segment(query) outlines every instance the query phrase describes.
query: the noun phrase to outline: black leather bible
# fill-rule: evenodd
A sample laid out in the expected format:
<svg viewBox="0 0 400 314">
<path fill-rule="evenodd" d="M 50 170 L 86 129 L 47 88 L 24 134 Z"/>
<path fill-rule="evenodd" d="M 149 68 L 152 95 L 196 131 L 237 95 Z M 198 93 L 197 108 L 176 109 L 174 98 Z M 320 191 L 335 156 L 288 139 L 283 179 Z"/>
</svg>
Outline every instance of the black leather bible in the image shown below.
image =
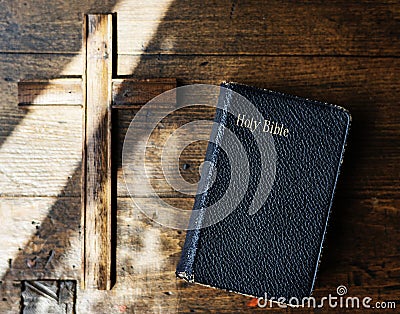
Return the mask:
<svg viewBox="0 0 400 314">
<path fill-rule="evenodd" d="M 210 166 L 203 167 L 201 177 L 189 227 L 176 275 L 188 281 L 256 297 L 278 299 L 303 298 L 311 295 L 316 276 L 339 172 L 351 119 L 349 112 L 338 106 L 233 83 L 223 83 L 215 120 L 216 126 L 212 133 L 205 159 Z M 243 105 L 240 97 L 250 102 L 250 106 Z M 228 156 L 236 152 L 240 155 Z"/>
</svg>

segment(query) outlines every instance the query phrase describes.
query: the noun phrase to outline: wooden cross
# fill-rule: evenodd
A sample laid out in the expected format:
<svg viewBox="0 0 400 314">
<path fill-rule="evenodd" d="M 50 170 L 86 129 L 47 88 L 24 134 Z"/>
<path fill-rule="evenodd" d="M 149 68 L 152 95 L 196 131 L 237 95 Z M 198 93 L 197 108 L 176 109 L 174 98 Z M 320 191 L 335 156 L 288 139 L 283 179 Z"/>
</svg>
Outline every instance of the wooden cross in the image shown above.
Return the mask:
<svg viewBox="0 0 400 314">
<path fill-rule="evenodd" d="M 111 222 L 114 213 L 113 206 L 114 191 L 113 186 L 113 168 L 111 155 L 112 135 L 112 113 L 114 109 L 131 109 L 134 105 L 143 104 L 163 92 L 176 87 L 176 79 L 161 79 L 145 80 L 125 79 L 117 78 L 114 68 L 113 58 L 116 54 L 113 43 L 113 27 L 116 18 L 115 14 L 92 14 L 84 16 L 83 31 L 83 54 L 85 58 L 82 78 L 68 78 L 48 80 L 32 80 L 19 82 L 18 87 L 19 107 L 62 105 L 83 106 L 83 112 L 82 199 L 81 221 L 84 232 L 84 244 L 82 250 L 82 288 L 106 290 L 110 289 L 112 285 L 112 266 L 113 252 L 111 241 L 114 231 Z"/>
</svg>

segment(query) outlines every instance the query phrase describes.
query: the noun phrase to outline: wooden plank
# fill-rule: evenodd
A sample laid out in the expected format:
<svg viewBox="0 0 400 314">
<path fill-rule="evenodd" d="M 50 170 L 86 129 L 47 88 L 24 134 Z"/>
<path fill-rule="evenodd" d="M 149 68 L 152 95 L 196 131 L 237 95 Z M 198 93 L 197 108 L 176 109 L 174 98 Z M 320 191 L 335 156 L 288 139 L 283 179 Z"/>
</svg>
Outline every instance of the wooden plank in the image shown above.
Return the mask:
<svg viewBox="0 0 400 314">
<path fill-rule="evenodd" d="M 50 5 L 44 1 L 34 2 L 13 1 L 7 0 L 1 3 L 1 13 L 0 32 L 4 35 L 0 39 L 2 51 L 16 52 L 61 53 L 80 53 L 82 37 L 82 15 L 90 12 L 103 13 L 110 13 L 118 0 L 111 0 L 107 1 L 101 0 L 89 0 L 81 1 L 73 0 L 66 3 L 58 1 L 54 2 Z"/>
<path fill-rule="evenodd" d="M 176 79 L 172 78 L 151 79 L 141 80 L 134 79 L 128 78 L 123 79 L 114 79 L 112 93 L 113 109 L 127 109 L 132 108 L 132 105 L 145 104 L 153 98 L 159 95 L 164 92 L 172 89 L 176 87 Z"/>
<path fill-rule="evenodd" d="M 18 81 L 18 105 L 21 107 L 26 107 L 34 105 L 41 105 L 45 106 L 50 105 L 75 105 L 82 106 L 82 87 L 81 89 L 82 79 L 71 79 L 67 78 L 65 79 L 41 80 L 34 81 L 26 80 Z"/>
<path fill-rule="evenodd" d="M 40 79 L 47 80 L 60 77 L 61 76 L 77 76 L 82 74 L 82 56 L 77 54 L 70 55 L 56 54 L 0 54 L 0 71 L 1 75 L 0 80 L 0 86 L 3 96 L 1 100 L 2 106 L 6 105 L 14 107 L 18 103 L 17 92 L 17 82 L 24 80 Z"/>
<path fill-rule="evenodd" d="M 270 55 L 383 55 L 389 51 L 388 55 L 396 55 L 399 51 L 399 46 L 388 47 L 399 35 L 399 22 L 396 17 L 399 12 L 398 3 L 354 2 L 339 1 L 331 2 L 315 1 L 304 3 L 256 0 L 241 2 L 234 2 L 226 0 L 217 2 L 205 7 L 202 1 L 181 1 L 172 3 L 157 29 L 157 33 L 152 36 L 152 28 L 145 27 L 146 23 L 136 19 L 135 10 L 129 10 L 129 2 L 121 7 L 118 38 L 125 38 L 119 44 L 118 50 L 119 54 L 144 53 L 162 53 L 175 55 L 191 53 L 203 55 L 207 54 L 230 55 L 235 54 Z M 140 31 L 147 33 L 140 36 L 133 35 Z M 152 37 L 149 43 L 142 39 Z"/>
<path fill-rule="evenodd" d="M 81 14 L 95 11 L 99 13 L 116 11 L 118 15 L 118 39 L 118 53 L 129 54 L 146 53 L 153 54 L 163 53 L 176 54 L 271 54 L 275 55 L 290 54 L 338 55 L 393 56 L 399 53 L 399 3 L 392 1 L 365 1 L 361 2 L 335 1 L 327 3 L 320 0 L 307 2 L 267 1 L 256 0 L 241 2 L 233 2 L 228 0 L 216 1 L 206 7 L 202 1 L 186 1 L 173 2 L 168 6 L 165 2 L 153 1 L 108 1 L 101 0 L 81 1 L 73 1 L 66 4 L 58 2 L 50 6 L 43 0 L 34 3 L 5 0 L 2 4 L 4 14 L 0 28 L 0 51 L 28 52 L 32 53 L 49 52 L 78 53 L 81 48 Z M 153 14 L 159 11 L 163 14 Z"/>
<path fill-rule="evenodd" d="M 17 23 L 11 20 L 5 21 L 3 20 L 0 24 L 0 32 L 5 35 L 1 37 L 0 43 L 1 51 L 8 53 L 53 53 L 74 54 L 79 53 L 81 36 L 77 31 L 81 25 L 78 21 L 74 21 L 61 23 L 56 22 L 32 23 L 21 22 Z M 66 32 L 67 28 L 71 32 Z M 69 42 L 71 46 L 67 46 Z M 7 5 L 12 5 L 11 3 Z"/>
<path fill-rule="evenodd" d="M 218 1 L 207 7 L 200 1 L 180 1 L 171 4 L 150 43 L 146 43 L 143 39 L 148 36 L 133 36 L 139 31 L 151 32 L 150 22 L 141 22 L 135 14 L 136 3 L 126 2 L 121 5 L 119 38 L 124 38 L 119 44 L 118 51 L 122 54 L 131 53 L 136 49 L 142 53 L 199 54 L 252 54 L 282 54 L 299 55 L 310 54 L 335 55 L 339 54 L 352 55 L 377 55 L 384 52 L 380 49 L 398 40 L 398 28 L 396 19 L 399 9 L 396 3 L 351 3 L 343 1 L 330 2 L 316 1 L 304 3 L 253 0 L 244 2 Z M 394 55 L 398 53 L 398 44 L 391 47 Z M 382 25 L 384 19 L 388 24 Z M 131 32 L 124 32 L 127 28 Z"/>
<path fill-rule="evenodd" d="M 111 289 L 111 225 L 112 205 L 111 196 L 112 191 L 111 182 L 111 108 L 112 64 L 112 15 L 87 15 L 86 53 L 86 128 L 85 132 L 86 140 L 86 171 L 82 174 L 86 177 L 85 236 L 85 273 L 84 280 L 86 289 Z"/>
<path fill-rule="evenodd" d="M 80 265 L 81 261 L 80 250 L 82 241 L 80 221 L 80 197 L 1 197 L 0 202 L 0 218 L 3 224 L 0 235 L 3 240 L 0 244 L 0 276 L 2 281 L 47 279 L 69 279 L 78 280 L 80 276 Z"/>
<path fill-rule="evenodd" d="M 152 312 L 152 309 L 161 309 L 160 312 L 167 313 L 171 313 L 176 312 L 179 300 L 179 294 L 177 290 L 177 283 L 174 273 L 178 256 L 181 249 L 180 245 L 182 232 L 179 233 L 175 230 L 163 227 L 150 221 L 139 212 L 136 206 L 132 206 L 131 200 L 118 198 L 117 222 L 118 226 L 117 233 L 117 275 L 119 294 L 129 295 L 129 298 L 124 301 L 129 311 L 139 313 Z"/>
<path fill-rule="evenodd" d="M 138 78 L 177 77 L 182 85 L 198 83 L 219 84 L 223 81 L 231 81 L 249 84 L 264 88 L 275 89 L 305 97 L 310 97 L 344 105 L 365 101 L 364 110 L 373 105 L 395 102 L 398 95 L 392 91 L 399 84 L 400 58 L 379 58 L 347 57 L 277 56 L 273 57 L 261 56 L 216 56 L 212 55 L 198 56 L 189 55 L 183 56 L 171 56 L 167 55 L 153 56 L 142 56 L 138 64 L 136 56 L 124 55 L 118 55 L 118 75 L 133 75 Z M 134 71 L 126 71 L 133 64 L 137 64 Z"/>
<path fill-rule="evenodd" d="M 72 105 L 82 106 L 83 101 L 82 86 L 82 79 L 76 78 L 62 78 L 64 79 L 40 80 L 21 80 L 18 84 L 18 105 L 25 108 L 37 106 Z M 143 104 L 162 93 L 176 87 L 176 79 L 168 79 L 170 78 L 140 80 L 129 78 L 123 79 L 113 79 L 112 95 L 113 109 L 127 109 L 131 105 Z"/>
<path fill-rule="evenodd" d="M 0 101 L 3 106 L 0 110 L 0 196 L 80 196 L 80 187 L 82 131 L 81 115 L 83 110 L 79 107 L 49 107 L 45 110 L 36 108 L 26 110 L 18 109 L 17 102 L 9 103 L 10 97 L 5 93 L 4 97 L 6 102 Z M 16 84 L 12 84 L 16 99 Z"/>
</svg>

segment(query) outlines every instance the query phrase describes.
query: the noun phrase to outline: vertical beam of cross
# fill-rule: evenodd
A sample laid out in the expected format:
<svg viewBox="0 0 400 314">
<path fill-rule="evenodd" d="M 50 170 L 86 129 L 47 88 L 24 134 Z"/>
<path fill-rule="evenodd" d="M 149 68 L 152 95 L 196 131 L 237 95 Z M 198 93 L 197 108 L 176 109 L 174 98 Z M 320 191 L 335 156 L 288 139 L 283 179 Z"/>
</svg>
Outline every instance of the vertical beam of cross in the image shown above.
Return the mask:
<svg viewBox="0 0 400 314">
<path fill-rule="evenodd" d="M 82 106 L 83 112 L 83 128 L 81 211 L 81 223 L 84 235 L 82 251 L 81 289 L 107 290 L 111 288 L 115 259 L 112 248 L 112 240 L 117 230 L 112 230 L 113 198 L 117 195 L 112 195 L 113 187 L 111 156 L 112 129 L 111 116 L 112 110 L 136 109 L 158 95 L 176 87 L 176 79 L 169 78 L 151 79 L 118 78 L 113 71 L 113 27 L 115 20 L 115 14 L 93 14 L 84 16 L 82 54 L 84 59 L 82 79 L 78 78 L 63 78 L 48 80 L 23 80 L 18 83 L 18 93 L 19 107 L 28 109 L 34 107 L 59 106 Z"/>
<path fill-rule="evenodd" d="M 111 135 L 112 69 L 112 14 L 103 15 L 97 14 L 87 16 L 85 20 L 84 46 L 86 47 L 86 58 L 83 82 L 86 92 L 84 107 L 85 116 L 84 143 L 83 195 L 85 195 L 83 202 L 83 211 L 85 236 L 84 247 L 84 288 L 106 290 L 111 289 L 111 239 L 112 235 L 111 226 L 112 205 L 111 184 Z"/>
</svg>

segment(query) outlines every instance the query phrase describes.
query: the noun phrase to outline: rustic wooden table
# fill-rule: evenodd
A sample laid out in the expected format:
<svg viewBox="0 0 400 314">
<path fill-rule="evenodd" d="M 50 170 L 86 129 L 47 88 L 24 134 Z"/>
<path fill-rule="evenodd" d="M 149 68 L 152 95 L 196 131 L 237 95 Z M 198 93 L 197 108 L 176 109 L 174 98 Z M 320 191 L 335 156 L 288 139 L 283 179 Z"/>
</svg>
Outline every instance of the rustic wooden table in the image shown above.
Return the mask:
<svg viewBox="0 0 400 314">
<path fill-rule="evenodd" d="M 73 307 L 80 313 L 202 312 L 231 313 L 257 311 L 251 298 L 196 285 L 190 285 L 175 279 L 174 273 L 186 232 L 162 227 L 148 219 L 133 206 L 122 177 L 120 154 L 125 132 L 139 107 L 115 113 L 114 150 L 117 169 L 116 284 L 111 291 L 80 290 L 82 233 L 80 224 L 82 136 L 82 111 L 80 107 L 51 106 L 44 108 L 21 109 L 17 107 L 17 83 L 19 79 L 82 76 L 82 13 L 117 13 L 117 75 L 138 78 L 177 78 L 179 84 L 207 83 L 216 85 L 225 79 L 342 105 L 352 113 L 353 122 L 314 295 L 318 298 L 336 293 L 338 285 L 346 285 L 349 296 L 370 296 L 374 301 L 395 301 L 400 308 L 400 15 L 400 3 L 393 1 L 354 2 L 344 1 L 209 1 L 143 1 L 123 0 L 23 1 L 5 0 L 0 2 L 0 217 L 2 221 L 0 251 L 0 313 L 19 313 L 22 308 L 35 314 L 33 303 L 40 309 L 55 307 L 51 292 L 34 293 L 29 300 L 20 294 L 39 280 L 71 280 L 76 283 L 76 299 L 70 299 L 70 308 L 58 309 L 59 313 L 69 313 Z M 153 184 L 158 194 L 169 203 L 190 210 L 194 199 L 175 192 L 166 182 L 160 170 L 160 149 L 170 132 L 188 121 L 213 118 L 213 110 L 181 110 L 167 117 L 151 138 L 153 144 L 147 156 Z M 199 179 L 198 168 L 204 157 L 206 142 L 199 142 L 186 147 L 180 159 L 182 175 L 191 183 Z M 146 201 L 146 196 L 139 193 L 135 198 Z M 270 311 L 295 311 L 273 307 Z"/>
</svg>

